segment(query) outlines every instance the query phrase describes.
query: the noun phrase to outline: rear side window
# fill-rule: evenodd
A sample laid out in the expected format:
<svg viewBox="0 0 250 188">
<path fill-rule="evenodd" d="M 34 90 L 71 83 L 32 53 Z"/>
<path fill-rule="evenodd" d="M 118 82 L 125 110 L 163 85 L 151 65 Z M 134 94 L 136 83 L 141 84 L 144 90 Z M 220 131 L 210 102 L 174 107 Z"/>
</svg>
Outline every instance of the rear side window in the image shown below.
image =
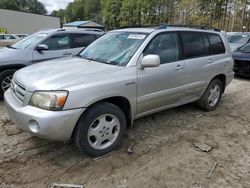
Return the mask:
<svg viewBox="0 0 250 188">
<path fill-rule="evenodd" d="M 73 34 L 72 36 L 73 48 L 86 47 L 93 42 L 96 38 L 96 36 L 91 34 Z"/>
<path fill-rule="evenodd" d="M 202 35 L 198 32 L 180 32 L 183 46 L 183 52 L 185 57 L 188 58 L 200 57 L 205 56 L 205 49 L 203 40 Z"/>
<path fill-rule="evenodd" d="M 209 55 L 213 55 L 226 53 L 225 52 L 225 47 L 220 36 L 216 34 L 208 33 L 206 34 L 209 41 L 209 45 L 210 44 L 208 49 Z"/>
</svg>

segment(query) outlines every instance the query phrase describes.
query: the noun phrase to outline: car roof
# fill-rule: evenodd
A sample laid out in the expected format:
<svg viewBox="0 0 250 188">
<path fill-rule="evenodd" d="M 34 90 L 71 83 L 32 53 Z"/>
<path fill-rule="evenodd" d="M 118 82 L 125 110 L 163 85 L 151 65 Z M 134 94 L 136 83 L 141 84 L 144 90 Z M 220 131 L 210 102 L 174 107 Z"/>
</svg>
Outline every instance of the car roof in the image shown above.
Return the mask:
<svg viewBox="0 0 250 188">
<path fill-rule="evenodd" d="M 157 27 L 136 27 L 132 28 L 134 27 L 125 28 L 114 30 L 113 31 L 130 32 L 147 33 L 152 33 L 158 31 L 158 32 L 161 31 L 163 32 L 168 31 L 189 31 L 204 32 L 219 33 L 221 32 L 213 30 L 213 28 L 209 29 L 210 28 L 204 29 L 200 29 L 185 27 L 176 27 L 172 26 L 170 27 L 165 27 L 161 28 Z"/>
<path fill-rule="evenodd" d="M 57 29 L 44 29 L 37 32 L 40 33 L 52 34 L 57 33 L 79 33 L 90 34 L 103 35 L 105 32 L 104 31 L 92 28 L 76 29 L 66 29 L 61 28 Z"/>
</svg>

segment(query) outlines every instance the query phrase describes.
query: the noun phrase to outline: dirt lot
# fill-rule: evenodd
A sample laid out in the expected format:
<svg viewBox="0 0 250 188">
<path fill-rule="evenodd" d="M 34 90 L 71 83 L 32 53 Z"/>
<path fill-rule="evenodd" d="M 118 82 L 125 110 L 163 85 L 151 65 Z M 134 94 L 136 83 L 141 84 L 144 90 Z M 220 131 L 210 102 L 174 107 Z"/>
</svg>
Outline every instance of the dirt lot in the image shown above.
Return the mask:
<svg viewBox="0 0 250 188">
<path fill-rule="evenodd" d="M 127 187 L 191 187 L 195 188 L 204 187 L 231 187 L 235 188 L 250 187 L 250 80 L 236 78 L 228 88 L 222 99 L 222 103 L 215 111 L 207 113 L 201 111 L 192 104 L 168 110 L 137 120 L 132 128 L 128 132 L 121 147 L 116 151 L 101 159 L 95 159 L 78 153 L 75 147 L 66 143 L 57 143 L 40 139 L 17 129 L 8 120 L 4 105 L 0 104 L 1 121 L 0 126 L 0 187 L 39 187 L 50 187 L 54 182 L 61 183 L 80 184 L 88 188 L 111 187 L 116 187 L 120 188 Z M 204 152 L 194 146 L 200 144 L 212 146 L 211 152 Z M 135 152 L 130 156 L 126 151 L 130 145 Z"/>
</svg>

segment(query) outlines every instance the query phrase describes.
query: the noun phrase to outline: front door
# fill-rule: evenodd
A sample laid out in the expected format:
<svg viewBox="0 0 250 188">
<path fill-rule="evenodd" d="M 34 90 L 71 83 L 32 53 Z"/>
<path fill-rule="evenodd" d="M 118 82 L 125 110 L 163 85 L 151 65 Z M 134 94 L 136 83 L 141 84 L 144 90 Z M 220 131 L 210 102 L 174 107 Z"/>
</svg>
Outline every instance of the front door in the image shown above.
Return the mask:
<svg viewBox="0 0 250 188">
<path fill-rule="evenodd" d="M 34 50 L 33 55 L 33 61 L 34 63 L 52 59 L 54 59 L 62 57 L 72 56 L 72 52 L 71 45 L 70 36 L 67 34 L 57 34 L 52 36 L 43 42 L 42 44 L 44 44 L 48 46 L 48 50 L 44 50 L 40 51 Z"/>
<path fill-rule="evenodd" d="M 144 69 L 138 68 L 138 79 L 137 102 L 137 116 L 145 115 L 153 112 L 159 110 L 178 104 L 183 95 L 184 78 L 185 62 L 181 58 L 180 41 L 179 36 L 177 32 L 165 32 L 167 33 L 162 33 L 153 38 L 149 44 L 143 52 L 143 56 L 150 54 L 154 54 L 159 55 L 161 63 L 159 67 L 153 68 L 146 68 Z"/>
</svg>

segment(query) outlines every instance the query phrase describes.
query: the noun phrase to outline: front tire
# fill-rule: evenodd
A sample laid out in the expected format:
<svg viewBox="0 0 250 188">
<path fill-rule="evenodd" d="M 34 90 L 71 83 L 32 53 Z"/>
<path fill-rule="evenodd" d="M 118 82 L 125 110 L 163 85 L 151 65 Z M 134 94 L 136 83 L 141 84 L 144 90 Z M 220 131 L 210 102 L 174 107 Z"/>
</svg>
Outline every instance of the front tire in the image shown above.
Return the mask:
<svg viewBox="0 0 250 188">
<path fill-rule="evenodd" d="M 17 71 L 14 69 L 7 69 L 9 70 L 4 70 L 4 71 L 0 73 L 0 98 L 3 98 L 5 90 L 6 92 L 7 90 L 10 86 L 11 81 L 13 77 L 13 74 Z"/>
<path fill-rule="evenodd" d="M 80 118 L 76 126 L 76 129 L 74 135 L 74 142 L 77 147 L 79 151 L 86 153 L 94 157 L 102 156 L 114 150 L 121 142 L 121 140 L 125 132 L 126 124 L 126 119 L 124 114 L 120 108 L 110 103 L 106 102 L 102 102 L 97 104 L 96 104 L 89 108 Z"/>
<path fill-rule="evenodd" d="M 223 90 L 222 81 L 216 78 L 212 80 L 201 98 L 198 102 L 199 107 L 204 110 L 207 111 L 211 111 L 215 109 L 216 109 L 220 102 Z"/>
</svg>

